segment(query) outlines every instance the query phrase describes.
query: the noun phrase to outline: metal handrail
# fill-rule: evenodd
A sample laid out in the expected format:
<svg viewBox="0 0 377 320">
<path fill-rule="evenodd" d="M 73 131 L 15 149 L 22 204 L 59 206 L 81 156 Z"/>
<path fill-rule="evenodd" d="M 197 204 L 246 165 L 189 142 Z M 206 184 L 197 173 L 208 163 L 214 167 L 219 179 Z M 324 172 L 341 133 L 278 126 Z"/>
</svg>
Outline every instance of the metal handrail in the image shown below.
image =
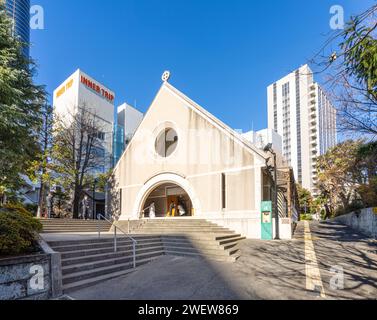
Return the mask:
<svg viewBox="0 0 377 320">
<path fill-rule="evenodd" d="M 100 240 L 101 234 L 101 230 L 99 220 L 100 222 L 100 218 L 104 219 L 107 222 L 113 226 L 114 226 L 114 251 L 116 254 L 117 250 L 117 228 L 133 242 L 133 268 L 136 268 L 136 246 L 138 242 L 133 238 L 128 235 L 125 231 L 118 227 L 112 222 L 104 216 L 102 214 L 98 214 L 97 217 L 98 224 L 97 222 L 98 230 L 98 235 Z"/>
</svg>

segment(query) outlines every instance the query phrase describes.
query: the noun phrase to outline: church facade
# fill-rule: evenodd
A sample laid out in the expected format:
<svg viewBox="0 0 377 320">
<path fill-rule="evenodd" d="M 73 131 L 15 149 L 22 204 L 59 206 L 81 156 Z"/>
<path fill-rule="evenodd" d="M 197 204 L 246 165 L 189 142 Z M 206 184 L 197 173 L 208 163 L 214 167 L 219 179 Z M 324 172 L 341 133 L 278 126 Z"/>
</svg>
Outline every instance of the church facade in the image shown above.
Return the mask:
<svg viewBox="0 0 377 320">
<path fill-rule="evenodd" d="M 261 239 L 261 202 L 266 199 L 265 189 L 266 179 L 264 172 L 268 155 L 251 144 L 237 132 L 233 130 L 170 84 L 165 80 L 131 141 L 114 170 L 112 174 L 109 201 L 109 210 L 119 221 L 149 219 L 205 219 L 236 231 L 249 238 Z"/>
</svg>

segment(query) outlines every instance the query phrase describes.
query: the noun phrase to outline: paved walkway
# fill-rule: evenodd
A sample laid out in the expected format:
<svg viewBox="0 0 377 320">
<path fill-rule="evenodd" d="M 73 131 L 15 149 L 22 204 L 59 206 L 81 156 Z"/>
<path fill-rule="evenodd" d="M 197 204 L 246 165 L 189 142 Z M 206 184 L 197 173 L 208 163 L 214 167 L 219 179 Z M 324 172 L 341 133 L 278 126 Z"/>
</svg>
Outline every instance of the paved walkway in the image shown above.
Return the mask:
<svg viewBox="0 0 377 320">
<path fill-rule="evenodd" d="M 319 268 L 327 299 L 377 299 L 377 241 L 369 238 L 361 234 L 346 226 L 335 223 L 327 223 L 325 224 L 313 223 L 310 227 Z M 337 289 L 342 283 L 337 280 L 337 276 L 343 269 L 344 277 L 343 283 L 344 289 Z"/>
<path fill-rule="evenodd" d="M 164 256 L 126 276 L 105 282 L 70 294 L 73 299 L 148 299 L 164 300 L 169 299 L 187 300 L 232 299 L 377 299 L 377 243 L 341 225 L 312 223 L 309 225 L 310 233 L 305 233 L 304 224 L 300 223 L 293 241 L 267 241 L 246 240 L 241 244 L 242 256 L 236 263 L 221 263 L 196 258 Z M 329 284 L 336 273 L 330 271 L 335 267 L 338 272 L 343 266 L 344 276 L 344 290 L 336 290 Z M 310 287 L 315 276 L 320 278 L 322 288 Z M 334 283 L 339 285 L 339 281 Z"/>
</svg>

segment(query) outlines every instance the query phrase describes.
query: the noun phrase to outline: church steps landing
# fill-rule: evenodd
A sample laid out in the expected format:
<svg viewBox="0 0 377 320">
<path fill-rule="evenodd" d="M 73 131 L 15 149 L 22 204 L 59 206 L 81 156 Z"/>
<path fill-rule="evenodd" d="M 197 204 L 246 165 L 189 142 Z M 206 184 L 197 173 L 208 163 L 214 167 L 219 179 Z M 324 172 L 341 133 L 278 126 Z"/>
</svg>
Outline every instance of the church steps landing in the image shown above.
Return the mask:
<svg viewBox="0 0 377 320">
<path fill-rule="evenodd" d="M 137 230 L 132 230 L 132 237 L 137 241 L 136 252 L 136 262 L 137 266 L 147 263 L 163 255 L 171 255 L 191 257 L 199 257 L 216 261 L 233 262 L 240 256 L 239 243 L 245 238 L 230 230 L 204 220 L 191 219 L 175 220 L 146 220 L 138 226 Z M 133 271 L 133 243 L 126 235 L 119 234 L 117 240 L 117 252 L 114 252 L 114 241 L 112 233 L 108 233 L 99 238 L 73 240 L 75 236 L 66 240 L 57 240 L 48 242 L 53 250 L 61 253 L 63 281 L 63 289 L 66 293 L 93 285 L 109 279 L 128 274 Z M 127 230 L 128 222 L 119 225 L 123 230 Z M 54 227 L 66 229 L 67 225 L 63 224 Z M 97 230 L 94 222 L 90 222 L 93 229 Z M 77 228 L 75 226 L 70 228 L 76 232 Z M 65 223 L 69 225 L 70 221 Z"/>
</svg>

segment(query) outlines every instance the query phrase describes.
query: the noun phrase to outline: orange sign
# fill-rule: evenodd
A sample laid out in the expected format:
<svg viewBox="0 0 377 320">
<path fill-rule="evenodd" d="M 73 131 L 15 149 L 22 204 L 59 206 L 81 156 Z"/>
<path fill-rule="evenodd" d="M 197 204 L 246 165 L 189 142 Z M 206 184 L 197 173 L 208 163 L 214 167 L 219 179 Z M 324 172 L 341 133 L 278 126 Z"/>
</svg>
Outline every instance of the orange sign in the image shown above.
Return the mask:
<svg viewBox="0 0 377 320">
<path fill-rule="evenodd" d="M 72 79 L 70 80 L 57 91 L 56 97 L 58 98 L 63 95 L 66 91 L 72 87 L 74 80 Z"/>
</svg>

